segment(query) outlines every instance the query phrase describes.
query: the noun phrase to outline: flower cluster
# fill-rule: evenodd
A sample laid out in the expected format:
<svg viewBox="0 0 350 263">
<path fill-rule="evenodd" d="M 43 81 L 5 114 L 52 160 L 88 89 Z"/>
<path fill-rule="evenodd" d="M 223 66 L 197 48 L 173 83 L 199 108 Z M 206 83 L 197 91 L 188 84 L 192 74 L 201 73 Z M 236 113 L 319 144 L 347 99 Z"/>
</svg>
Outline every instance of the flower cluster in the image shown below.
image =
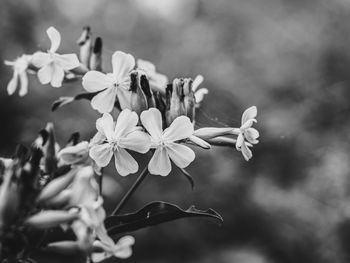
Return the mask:
<svg viewBox="0 0 350 263">
<path fill-rule="evenodd" d="M 185 169 L 195 160 L 195 151 L 190 147 L 197 146 L 208 150 L 215 146 L 230 146 L 241 152 L 246 162 L 252 158 L 251 146 L 258 143 L 259 133 L 252 125 L 256 122 L 257 108 L 253 106 L 244 111 L 240 127 L 208 127 L 196 128 L 196 109 L 200 107 L 205 95 L 209 93 L 208 89 L 200 87 L 204 80 L 203 76 L 199 75 L 193 80 L 189 78 L 176 78 L 169 82 L 168 77 L 158 72 L 151 62 L 135 58 L 130 54 L 119 51 L 114 52 L 111 58 L 112 72 L 107 73 L 102 70 L 102 39 L 98 37 L 92 45 L 92 35 L 89 27 L 85 27 L 78 41 L 80 48 L 79 60 L 76 54 L 57 54 L 61 41 L 61 35 L 55 28 L 51 27 L 46 31 L 52 45 L 47 52 L 38 51 L 31 55 L 23 55 L 12 62 L 5 61 L 6 65 L 13 67 L 13 76 L 7 87 L 8 94 L 12 95 L 20 85 L 19 95 L 24 96 L 28 91 L 28 83 L 27 72 L 37 74 L 40 83 L 57 88 L 61 87 L 65 80 L 81 80 L 81 85 L 85 92 L 73 97 L 63 97 L 54 103 L 54 109 L 83 98 L 90 100 L 91 108 L 102 114 L 96 121 L 96 134 L 89 140 L 78 142 L 75 134 L 70 143 L 61 149 L 55 141 L 51 124 L 40 133 L 29 154 L 18 153 L 14 159 L 0 159 L 0 249 L 12 227 L 20 228 L 24 226 L 42 229 L 54 227 L 74 233 L 76 239 L 59 241 L 46 244 L 46 248 L 55 251 L 80 250 L 93 261 L 99 261 L 111 256 L 126 258 L 131 255 L 131 247 L 134 243 L 133 237 L 127 235 L 118 240 L 111 238 L 105 226 L 106 213 L 103 207 L 102 186 L 101 181 L 103 170 L 113 159 L 116 170 L 122 176 L 136 173 L 140 168 L 132 152 L 152 155 L 147 165 L 146 173 L 141 173 L 140 178 L 148 174 L 166 176 L 170 174 L 173 167 L 178 167 L 186 176 L 190 177 Z M 135 189 L 132 188 L 120 202 L 113 214 L 116 214 Z M 211 212 L 207 212 L 207 216 L 222 218 Z M 147 211 L 145 220 L 147 221 L 151 211 Z M 15 200 L 13 206 L 9 205 L 11 200 Z"/>
</svg>

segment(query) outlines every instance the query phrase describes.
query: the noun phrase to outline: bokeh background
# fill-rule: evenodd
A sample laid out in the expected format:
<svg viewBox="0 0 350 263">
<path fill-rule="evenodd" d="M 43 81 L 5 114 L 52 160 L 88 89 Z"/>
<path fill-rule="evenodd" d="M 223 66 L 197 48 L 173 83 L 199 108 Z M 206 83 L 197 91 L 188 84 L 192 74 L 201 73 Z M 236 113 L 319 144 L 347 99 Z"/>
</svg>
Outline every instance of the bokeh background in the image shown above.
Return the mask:
<svg viewBox="0 0 350 263">
<path fill-rule="evenodd" d="M 124 212 L 130 212 L 153 200 L 161 200 L 176 203 L 185 209 L 194 203 L 199 209 L 213 208 L 224 216 L 224 223 L 221 227 L 204 220 L 186 219 L 146 229 L 133 233 L 137 240 L 133 257 L 125 262 L 150 262 L 255 263 L 296 262 L 300 263 L 349 262 L 350 258 L 350 162 L 350 117 L 350 0 L 215 0 L 141 0 L 119 1 L 97 0 L 1 0 L 0 5 L 0 60 L 10 60 L 24 53 L 32 53 L 38 49 L 47 50 L 49 43 L 44 30 L 54 25 L 62 34 L 61 52 L 78 52 L 76 41 L 84 25 L 91 25 L 94 36 L 101 36 L 104 41 L 104 69 L 110 69 L 110 57 L 114 50 L 121 50 L 155 63 L 159 71 L 171 78 L 201 74 L 205 77 L 203 86 L 211 90 L 198 112 L 197 126 L 239 126 L 242 111 L 254 104 L 259 110 L 257 127 L 261 134 L 261 142 L 253 149 L 254 157 L 248 164 L 234 148 L 215 148 L 211 151 L 197 150 L 197 159 L 189 169 L 196 182 L 195 191 L 191 189 L 185 178 L 176 172 L 165 178 L 150 176 L 130 202 Z M 23 98 L 7 95 L 6 86 L 12 75 L 11 69 L 0 63 L 0 155 L 10 157 L 17 143 L 29 145 L 40 129 L 49 121 L 54 122 L 59 142 L 63 144 L 72 132 L 79 131 L 84 139 L 89 139 L 94 133 L 94 122 L 98 115 L 85 100 L 68 106 L 54 113 L 50 111 L 51 103 L 60 96 L 75 94 L 83 90 L 80 82 L 65 85 L 59 89 L 40 85 L 35 76 L 31 77 L 29 94 Z M 105 181 L 106 208 L 110 209 L 135 179 L 136 174 L 123 178 L 115 174 L 111 166 L 106 172 L 110 175 Z M 50 262 L 47 254 L 44 262 Z"/>
</svg>

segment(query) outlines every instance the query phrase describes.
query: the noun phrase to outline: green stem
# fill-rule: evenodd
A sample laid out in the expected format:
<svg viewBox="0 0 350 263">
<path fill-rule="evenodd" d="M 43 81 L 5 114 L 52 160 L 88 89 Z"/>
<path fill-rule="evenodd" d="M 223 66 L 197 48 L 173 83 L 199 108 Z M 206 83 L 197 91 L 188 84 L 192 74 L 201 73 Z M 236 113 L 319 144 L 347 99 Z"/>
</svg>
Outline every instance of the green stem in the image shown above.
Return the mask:
<svg viewBox="0 0 350 263">
<path fill-rule="evenodd" d="M 123 197 L 116 207 L 112 213 L 112 215 L 117 215 L 123 207 L 125 204 L 127 202 L 138 187 L 143 181 L 147 176 L 149 173 L 147 165 L 146 166 L 134 183 L 128 191 Z"/>
</svg>

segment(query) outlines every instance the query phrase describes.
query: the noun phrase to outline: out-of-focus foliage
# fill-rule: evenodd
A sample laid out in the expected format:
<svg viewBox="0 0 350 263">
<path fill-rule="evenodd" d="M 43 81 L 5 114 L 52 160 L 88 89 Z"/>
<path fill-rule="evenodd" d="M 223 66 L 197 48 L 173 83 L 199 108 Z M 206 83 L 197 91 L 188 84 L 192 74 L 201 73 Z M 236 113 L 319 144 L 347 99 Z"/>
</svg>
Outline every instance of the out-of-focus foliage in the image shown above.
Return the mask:
<svg viewBox="0 0 350 263">
<path fill-rule="evenodd" d="M 345 0 L 307 0 L 301 1 L 273 0 L 157 0 L 110 1 L 106 0 L 25 0 L 3 0 L 0 4 L 0 60 L 11 59 L 22 53 L 45 47 L 45 39 L 40 39 L 45 29 L 52 25 L 59 29 L 64 39 L 61 49 L 66 51 L 77 50 L 76 39 L 85 23 L 91 25 L 95 35 L 101 36 L 106 44 L 103 56 L 105 69 L 109 67 L 110 57 L 115 50 L 122 50 L 153 62 L 159 71 L 168 75 L 170 79 L 181 76 L 193 77 L 201 73 L 205 78 L 204 86 L 210 91 L 197 115 L 197 126 L 239 124 L 240 110 L 254 104 L 259 108 L 259 128 L 263 139 L 255 149 L 254 157 L 248 164 L 230 149 L 201 152 L 190 170 L 196 182 L 196 191 L 192 192 L 185 178 L 180 173 L 164 178 L 150 176 L 132 201 L 133 209 L 157 199 L 179 203 L 185 207 L 193 203 L 207 207 L 213 207 L 223 215 L 225 222 L 221 228 L 199 221 L 181 221 L 136 232 L 135 254 L 129 262 L 238 262 L 242 263 L 293 262 L 348 262 L 350 256 L 349 189 L 350 168 L 349 164 L 350 94 L 350 2 Z M 81 131 L 83 138 L 92 135 L 97 114 L 84 101 L 67 106 L 54 113 L 50 112 L 51 103 L 60 96 L 74 95 L 83 89 L 80 84 L 67 84 L 61 89 L 40 86 L 35 77 L 31 78 L 29 94 L 22 99 L 17 96 L 7 97 L 6 85 L 11 76 L 10 69 L 1 64 L 0 69 L 0 152 L 1 156 L 9 156 L 17 142 L 29 143 L 41 127 L 49 120 L 53 120 L 61 140 L 74 131 Z M 118 178 L 112 174 L 105 181 L 106 204 L 112 207 L 135 177 Z M 113 193 L 114 199 L 107 199 Z"/>
</svg>

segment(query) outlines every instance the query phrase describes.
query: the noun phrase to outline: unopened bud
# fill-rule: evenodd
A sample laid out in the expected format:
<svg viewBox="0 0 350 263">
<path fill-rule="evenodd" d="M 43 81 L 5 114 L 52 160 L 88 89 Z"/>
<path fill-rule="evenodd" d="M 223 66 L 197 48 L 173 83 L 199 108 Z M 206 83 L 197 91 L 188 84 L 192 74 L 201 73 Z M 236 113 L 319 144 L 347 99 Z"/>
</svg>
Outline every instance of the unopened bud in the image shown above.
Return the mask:
<svg viewBox="0 0 350 263">
<path fill-rule="evenodd" d="M 130 110 L 134 111 L 139 114 L 143 111 L 148 109 L 148 105 L 147 98 L 141 86 L 140 77 L 140 72 L 138 71 L 134 71 L 130 74 L 131 82 L 130 89 L 131 93 L 130 100 Z"/>
<path fill-rule="evenodd" d="M 236 147 L 236 139 L 231 138 L 222 136 L 218 137 L 216 137 L 211 139 L 205 140 L 209 143 L 214 146 L 221 146 Z"/>
<path fill-rule="evenodd" d="M 90 68 L 91 70 L 102 71 L 102 38 L 98 37 L 97 37 L 95 41 L 95 42 L 91 56 L 90 61 Z"/>
<path fill-rule="evenodd" d="M 27 225 L 36 228 L 43 229 L 53 227 L 55 227 L 61 224 L 69 223 L 78 218 L 79 217 L 79 213 L 77 212 L 73 212 L 75 213 L 59 210 L 47 210 L 34 215 L 28 218 L 25 222 Z"/>
<path fill-rule="evenodd" d="M 54 252 L 67 255 L 75 254 L 81 252 L 81 249 L 78 241 L 59 241 L 57 242 L 49 243 L 45 249 L 46 250 L 50 252 Z"/>
<path fill-rule="evenodd" d="M 84 66 L 88 67 L 89 65 L 90 58 L 91 54 L 91 31 L 89 26 L 85 26 L 87 27 L 84 27 L 82 33 L 77 42 L 80 47 L 80 54 L 79 59 L 80 57 L 80 61 Z"/>
<path fill-rule="evenodd" d="M 210 144 L 200 138 L 196 136 L 193 135 L 189 137 L 189 140 L 193 143 L 205 149 L 209 149 L 211 148 Z"/>
<path fill-rule="evenodd" d="M 211 139 L 220 136 L 230 135 L 234 135 L 234 128 L 226 127 L 221 128 L 211 127 L 205 127 L 207 128 L 202 128 L 195 130 L 194 135 L 204 140 Z"/>
</svg>

